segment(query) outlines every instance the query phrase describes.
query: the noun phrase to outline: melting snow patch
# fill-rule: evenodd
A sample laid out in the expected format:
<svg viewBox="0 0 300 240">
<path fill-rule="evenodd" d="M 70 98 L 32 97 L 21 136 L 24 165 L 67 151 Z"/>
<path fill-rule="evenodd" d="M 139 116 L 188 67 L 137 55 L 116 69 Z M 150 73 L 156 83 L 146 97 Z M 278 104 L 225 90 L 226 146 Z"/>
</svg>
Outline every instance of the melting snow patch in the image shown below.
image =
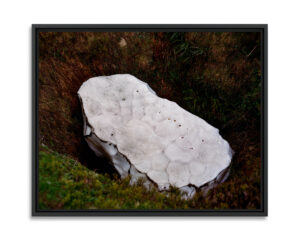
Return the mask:
<svg viewBox="0 0 300 240">
<path fill-rule="evenodd" d="M 148 84 L 129 74 L 120 74 L 116 75 L 95 77 L 83 83 L 78 92 L 82 107 L 84 122 L 84 136 L 90 147 L 98 156 L 103 155 L 107 156 L 121 176 L 125 177 L 130 174 L 134 183 L 139 177 L 145 178 L 147 184 L 154 183 L 161 190 L 167 190 L 170 185 L 176 186 L 186 193 L 187 199 L 193 196 L 196 188 L 204 188 L 209 189 L 226 179 L 232 156 L 232 152 L 228 142 L 221 137 L 218 130 L 202 119 L 190 113 L 179 106 L 174 102 L 158 97 Z"/>
</svg>

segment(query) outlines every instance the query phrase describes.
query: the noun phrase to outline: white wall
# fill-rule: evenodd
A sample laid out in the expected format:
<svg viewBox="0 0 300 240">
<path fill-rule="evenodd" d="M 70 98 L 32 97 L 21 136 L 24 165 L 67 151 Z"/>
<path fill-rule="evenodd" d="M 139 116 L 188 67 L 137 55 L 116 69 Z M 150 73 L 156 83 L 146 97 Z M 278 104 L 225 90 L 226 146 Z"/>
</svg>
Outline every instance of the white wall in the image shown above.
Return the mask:
<svg viewBox="0 0 300 240">
<path fill-rule="evenodd" d="M 173 1 L 154 0 L 145 2 L 139 0 L 115 1 L 111 0 L 101 1 L 79 0 L 65 1 L 60 0 L 44 1 L 4 1 L 0 1 L 0 50 L 1 82 L 0 93 L 1 115 L 0 119 L 1 163 L 0 182 L 1 186 L 0 203 L 0 239 L 7 239 L 96 239 L 109 239 L 118 237 L 118 239 L 152 239 L 158 234 L 165 239 L 199 239 L 255 239 L 277 237 L 288 239 L 296 239 L 298 234 L 300 207 L 299 179 L 298 175 L 300 166 L 299 146 L 300 106 L 299 92 L 300 84 L 299 74 L 300 64 L 300 53 L 299 8 L 296 1 L 270 1 L 254 0 L 246 2 L 239 0 Z M 269 23 L 269 29 L 269 218 L 261 218 L 130 218 L 122 219 L 109 218 L 43 219 L 30 217 L 30 81 L 31 61 L 30 28 L 32 23 Z"/>
</svg>

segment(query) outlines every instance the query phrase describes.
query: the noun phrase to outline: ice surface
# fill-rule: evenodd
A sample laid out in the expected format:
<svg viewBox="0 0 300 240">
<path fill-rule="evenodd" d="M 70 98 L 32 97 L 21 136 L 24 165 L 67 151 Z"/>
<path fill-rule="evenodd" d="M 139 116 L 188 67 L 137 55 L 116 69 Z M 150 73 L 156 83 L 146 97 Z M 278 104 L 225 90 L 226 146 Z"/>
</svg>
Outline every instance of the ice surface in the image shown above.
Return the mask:
<svg viewBox="0 0 300 240">
<path fill-rule="evenodd" d="M 116 74 L 118 75 L 94 77 L 83 83 L 78 92 L 82 105 L 85 122 L 84 134 L 89 145 L 98 155 L 103 154 L 109 157 L 118 172 L 122 177 L 132 174 L 134 180 L 137 175 L 141 175 L 156 183 L 159 189 L 168 189 L 170 185 L 174 185 L 191 195 L 194 191 L 194 187 L 198 188 L 216 179 L 219 174 L 231 164 L 232 152 L 228 142 L 221 137 L 218 130 L 202 119 L 190 113 L 179 106 L 174 102 L 158 97 L 152 89 L 144 82 L 129 74 Z"/>
</svg>

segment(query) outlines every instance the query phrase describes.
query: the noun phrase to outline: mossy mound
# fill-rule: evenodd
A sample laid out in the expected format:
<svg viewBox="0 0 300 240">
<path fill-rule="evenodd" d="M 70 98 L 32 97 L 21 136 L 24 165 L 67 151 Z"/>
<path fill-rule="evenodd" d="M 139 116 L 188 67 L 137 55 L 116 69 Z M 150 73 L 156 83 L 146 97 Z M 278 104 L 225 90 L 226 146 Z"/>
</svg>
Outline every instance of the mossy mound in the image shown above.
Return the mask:
<svg viewBox="0 0 300 240">
<path fill-rule="evenodd" d="M 85 167 L 77 161 L 69 157 L 57 153 L 42 145 L 39 155 L 39 208 L 42 209 L 163 209 L 188 208 L 188 201 L 181 200 L 181 194 L 177 189 L 173 188 L 168 196 L 159 192 L 155 189 L 146 190 L 141 181 L 134 185 L 129 185 L 130 177 L 122 180 L 117 177 L 112 179 L 107 175 L 99 174 L 92 171 Z"/>
<path fill-rule="evenodd" d="M 200 192 L 197 192 L 193 198 L 185 201 L 181 193 L 177 188 L 171 187 L 167 195 L 159 192 L 155 188 L 147 190 L 143 185 L 143 181 L 139 181 L 134 185 L 129 185 L 130 179 L 129 177 L 122 180 L 116 176 L 112 178 L 108 175 L 99 174 L 87 168 L 77 161 L 67 156 L 59 154 L 44 145 L 40 147 L 39 158 L 39 198 L 38 205 L 40 210 L 71 209 L 161 209 L 216 209 L 235 208 L 250 199 L 255 198 L 257 186 L 250 186 L 246 184 L 241 185 L 235 184 L 236 180 L 227 181 L 209 192 L 205 199 Z M 256 199 L 245 206 L 249 209 L 254 209 L 259 203 L 259 195 Z"/>
</svg>

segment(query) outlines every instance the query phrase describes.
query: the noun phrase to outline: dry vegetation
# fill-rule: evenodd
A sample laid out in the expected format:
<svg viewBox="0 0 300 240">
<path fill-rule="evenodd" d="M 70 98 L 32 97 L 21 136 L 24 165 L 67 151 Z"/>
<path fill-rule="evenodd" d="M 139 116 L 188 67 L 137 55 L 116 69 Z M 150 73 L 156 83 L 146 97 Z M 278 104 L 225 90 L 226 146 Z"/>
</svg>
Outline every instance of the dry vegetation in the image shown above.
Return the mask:
<svg viewBox="0 0 300 240">
<path fill-rule="evenodd" d="M 133 33 L 125 32 L 111 33 L 73 32 L 69 33 L 55 32 L 44 32 L 39 34 L 39 142 L 60 153 L 71 157 L 91 169 L 101 173 L 107 172 L 113 174 L 113 170 L 103 161 L 97 161 L 94 155 L 88 147 L 82 136 L 82 121 L 80 105 L 77 96 L 77 92 L 81 84 L 89 78 L 94 76 L 121 73 L 129 73 L 146 82 L 161 96 L 173 101 L 220 129 L 220 133 L 230 144 L 235 152 L 230 176 L 226 182 L 212 190 L 205 199 L 199 193 L 187 206 L 191 208 L 213 208 L 256 209 L 260 208 L 261 192 L 260 172 L 261 168 L 260 115 L 261 68 L 260 51 L 260 33 L 254 33 Z M 51 208 L 51 201 L 43 198 L 42 208 Z M 49 194 L 47 188 L 41 190 L 43 196 Z M 55 208 L 65 208 L 65 204 L 58 204 Z M 87 205 L 81 204 L 78 208 L 83 208 Z M 178 209 L 184 205 L 177 204 Z M 117 179 L 116 183 L 121 184 Z"/>
</svg>

